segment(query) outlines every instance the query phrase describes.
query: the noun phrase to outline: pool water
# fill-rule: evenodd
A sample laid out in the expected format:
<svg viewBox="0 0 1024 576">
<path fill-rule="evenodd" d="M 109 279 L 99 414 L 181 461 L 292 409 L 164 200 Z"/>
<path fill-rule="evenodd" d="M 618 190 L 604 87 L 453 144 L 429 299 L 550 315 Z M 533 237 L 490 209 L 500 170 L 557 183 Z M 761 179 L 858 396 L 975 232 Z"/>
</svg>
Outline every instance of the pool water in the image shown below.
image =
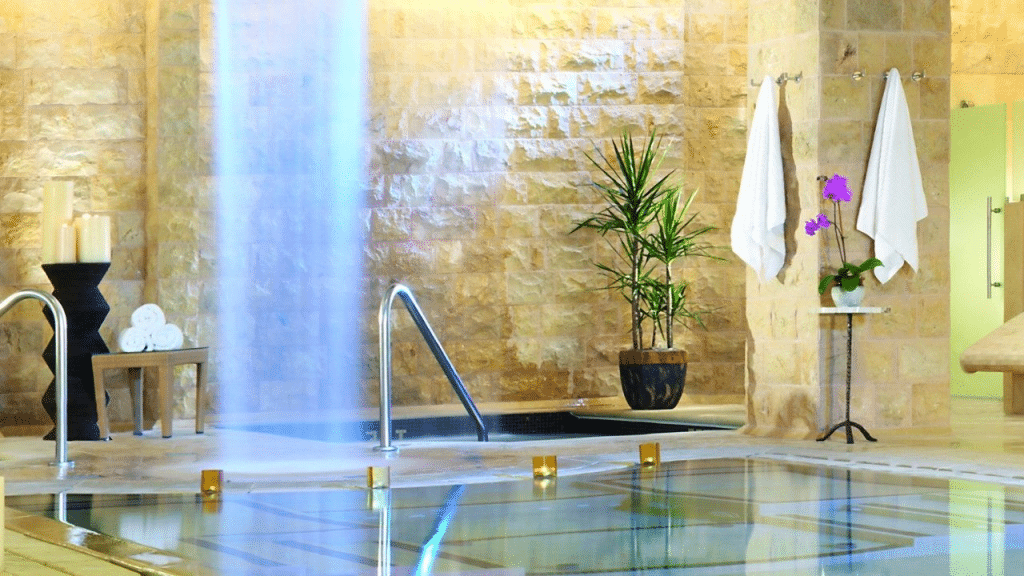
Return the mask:
<svg viewBox="0 0 1024 576">
<path fill-rule="evenodd" d="M 663 463 L 659 468 L 630 467 L 607 472 L 531 481 L 356 491 L 349 490 L 278 493 L 227 493 L 214 505 L 195 495 L 67 495 L 65 504 L 53 495 L 7 497 L 7 506 L 52 517 L 63 516 L 73 525 L 194 559 L 215 574 L 241 575 L 446 574 L 581 574 L 784 575 L 863 574 L 921 575 L 958 574 L 1016 574 L 1024 562 L 1024 490 L 992 484 L 748 459 L 720 459 Z"/>
<path fill-rule="evenodd" d="M 549 412 L 541 413 L 501 414 L 483 415 L 483 419 L 490 441 L 509 442 L 561 438 L 591 437 L 690 431 L 704 429 L 719 429 L 721 425 L 703 426 L 697 423 L 665 421 L 661 422 L 612 420 L 595 418 L 579 418 L 569 412 Z M 309 422 L 281 422 L 250 424 L 217 424 L 223 428 L 329 442 L 349 441 L 355 439 L 375 441 L 379 439 L 379 423 L 375 421 L 347 422 L 313 421 Z M 465 416 L 442 416 L 438 417 L 397 419 L 392 422 L 393 440 L 420 439 L 463 441 L 476 441 L 476 430 L 472 420 Z"/>
</svg>

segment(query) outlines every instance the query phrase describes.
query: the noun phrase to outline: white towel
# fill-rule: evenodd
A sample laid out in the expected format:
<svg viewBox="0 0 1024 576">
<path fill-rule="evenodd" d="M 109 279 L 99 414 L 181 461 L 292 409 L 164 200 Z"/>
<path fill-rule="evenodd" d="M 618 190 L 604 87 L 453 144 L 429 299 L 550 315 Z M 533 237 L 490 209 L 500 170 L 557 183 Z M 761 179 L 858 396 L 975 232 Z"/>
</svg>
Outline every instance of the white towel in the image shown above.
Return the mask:
<svg viewBox="0 0 1024 576">
<path fill-rule="evenodd" d="M 147 331 L 151 331 L 160 326 L 166 324 L 165 315 L 158 305 L 150 303 L 141 306 L 132 313 L 131 318 L 131 322 L 132 326 L 138 327 Z"/>
<path fill-rule="evenodd" d="M 785 192 L 777 107 L 774 91 L 774 79 L 766 76 L 761 85 L 752 121 L 736 209 L 731 229 L 731 245 L 733 252 L 759 273 L 764 282 L 776 276 L 783 266 L 786 254 L 784 228 L 786 217 Z"/>
<path fill-rule="evenodd" d="M 152 349 L 160 351 L 180 349 L 183 343 L 183 334 L 179 327 L 173 324 L 164 324 L 153 331 L 151 335 Z"/>
<path fill-rule="evenodd" d="M 118 346 L 122 352 L 140 352 L 145 351 L 150 344 L 148 332 L 140 327 L 133 326 L 122 330 L 118 337 Z"/>
<path fill-rule="evenodd" d="M 889 73 L 880 108 L 865 178 L 862 200 L 856 228 L 874 239 L 874 254 L 884 265 L 873 270 L 880 283 L 885 283 L 895 275 L 905 261 L 916 271 L 918 267 L 917 222 L 927 216 L 927 204 L 924 192 L 909 112 L 899 73 L 894 67 Z"/>
</svg>

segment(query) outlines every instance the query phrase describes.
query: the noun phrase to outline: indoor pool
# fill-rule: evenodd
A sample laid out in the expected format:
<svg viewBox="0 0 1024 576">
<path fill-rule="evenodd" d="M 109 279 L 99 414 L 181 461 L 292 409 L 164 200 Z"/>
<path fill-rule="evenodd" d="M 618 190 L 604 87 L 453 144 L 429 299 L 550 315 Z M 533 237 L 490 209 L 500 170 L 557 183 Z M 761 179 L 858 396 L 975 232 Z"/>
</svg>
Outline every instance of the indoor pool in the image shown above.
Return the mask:
<svg viewBox="0 0 1024 576">
<path fill-rule="evenodd" d="M 658 468 L 629 467 L 602 473 L 528 481 L 430 487 L 278 493 L 227 493 L 216 503 L 194 495 L 52 495 L 7 497 L 8 507 L 60 518 L 83 529 L 83 545 L 112 549 L 98 533 L 150 547 L 139 559 L 157 559 L 170 573 L 249 575 L 448 574 L 587 574 L 781 575 L 866 574 L 916 575 L 1013 574 L 1024 564 L 1024 490 L 997 485 L 748 459 L 714 459 L 664 463 Z M 178 557 L 198 564 L 185 569 Z"/>
</svg>

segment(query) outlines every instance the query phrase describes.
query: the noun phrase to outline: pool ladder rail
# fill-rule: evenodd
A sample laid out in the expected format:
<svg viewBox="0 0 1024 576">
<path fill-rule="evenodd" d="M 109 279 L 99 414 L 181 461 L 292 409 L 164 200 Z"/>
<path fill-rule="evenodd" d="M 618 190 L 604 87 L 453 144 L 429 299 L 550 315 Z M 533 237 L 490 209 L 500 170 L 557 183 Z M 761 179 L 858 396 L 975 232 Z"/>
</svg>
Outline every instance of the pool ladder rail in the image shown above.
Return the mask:
<svg viewBox="0 0 1024 576">
<path fill-rule="evenodd" d="M 55 461 L 51 464 L 63 471 L 73 466 L 73 462 L 68 459 L 67 446 L 68 434 L 67 391 L 67 319 L 64 309 L 57 299 L 50 294 L 35 289 L 25 289 L 12 294 L 0 302 L 0 316 L 2 316 L 21 300 L 30 299 L 39 300 L 48 307 L 54 320 L 55 347 L 54 372 L 56 383 L 55 397 L 56 409 L 56 434 Z"/>
<path fill-rule="evenodd" d="M 462 381 L 422 312 L 411 290 L 404 285 L 397 283 L 390 286 L 381 301 L 378 317 L 379 329 L 380 383 L 380 412 L 379 433 L 380 445 L 375 449 L 384 452 L 392 452 L 398 449 L 391 444 L 392 430 L 391 393 L 392 372 L 391 367 L 391 310 L 396 297 L 402 301 L 420 332 L 476 427 L 478 440 L 484 442 L 488 440 L 487 431 L 480 414 Z"/>
</svg>

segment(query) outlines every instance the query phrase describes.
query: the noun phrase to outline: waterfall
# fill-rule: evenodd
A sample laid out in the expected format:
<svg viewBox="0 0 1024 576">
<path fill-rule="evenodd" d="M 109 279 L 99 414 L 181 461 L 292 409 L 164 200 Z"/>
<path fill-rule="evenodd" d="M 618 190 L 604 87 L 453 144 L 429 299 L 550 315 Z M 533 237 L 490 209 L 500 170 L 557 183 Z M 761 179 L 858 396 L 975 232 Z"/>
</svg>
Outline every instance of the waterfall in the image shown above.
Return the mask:
<svg viewBox="0 0 1024 576">
<path fill-rule="evenodd" d="M 365 6 L 361 0 L 215 0 L 215 143 L 218 244 L 218 411 L 228 420 L 235 414 L 278 413 L 308 417 L 354 407 L 359 400 L 360 328 L 364 320 L 362 297 L 363 205 L 365 182 L 363 123 L 366 74 Z M 237 452 L 259 447 L 234 447 Z"/>
</svg>

